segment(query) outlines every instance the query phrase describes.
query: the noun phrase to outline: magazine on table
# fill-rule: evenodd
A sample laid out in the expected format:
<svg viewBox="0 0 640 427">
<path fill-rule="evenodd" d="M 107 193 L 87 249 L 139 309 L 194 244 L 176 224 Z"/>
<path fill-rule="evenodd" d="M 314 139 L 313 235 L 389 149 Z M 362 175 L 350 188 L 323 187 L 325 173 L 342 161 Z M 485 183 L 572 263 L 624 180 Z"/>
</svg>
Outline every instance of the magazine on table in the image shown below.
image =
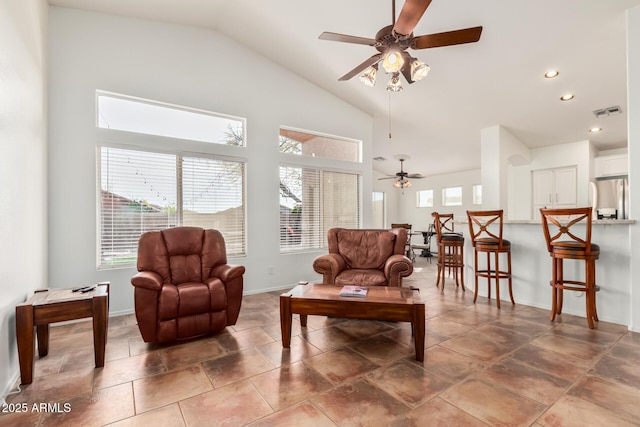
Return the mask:
<svg viewBox="0 0 640 427">
<path fill-rule="evenodd" d="M 339 294 L 339 296 L 344 297 L 366 297 L 366 296 L 368 289 L 367 287 L 347 285 L 348 286 L 343 286 Z"/>
</svg>

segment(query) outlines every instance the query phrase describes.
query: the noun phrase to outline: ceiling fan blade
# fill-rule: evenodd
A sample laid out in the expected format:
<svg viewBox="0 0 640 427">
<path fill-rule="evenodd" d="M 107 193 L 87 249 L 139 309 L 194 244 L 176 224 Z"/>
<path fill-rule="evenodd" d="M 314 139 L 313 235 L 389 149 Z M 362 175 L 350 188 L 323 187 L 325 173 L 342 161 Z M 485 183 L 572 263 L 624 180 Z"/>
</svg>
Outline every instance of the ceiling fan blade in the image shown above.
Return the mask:
<svg viewBox="0 0 640 427">
<path fill-rule="evenodd" d="M 390 176 L 388 177 L 378 178 L 378 180 L 393 179 L 397 179 L 397 177 L 395 176 Z"/>
<path fill-rule="evenodd" d="M 375 54 L 369 58 L 349 72 L 340 78 L 339 77 L 339 81 L 344 81 L 348 80 L 364 71 L 365 69 L 379 61 L 382 55 L 380 54 Z"/>
<path fill-rule="evenodd" d="M 405 51 L 404 50 L 401 54 L 404 60 L 404 63 L 402 67 L 401 72 L 409 84 L 413 84 L 415 82 L 412 80 L 411 71 L 411 58 L 409 54 Z"/>
<path fill-rule="evenodd" d="M 418 36 L 413 39 L 412 44 L 412 49 L 423 49 L 470 43 L 477 42 L 480 38 L 483 26 L 481 26 L 463 29 L 440 33 Z"/>
<path fill-rule="evenodd" d="M 426 178 L 420 174 L 409 174 L 408 173 L 407 178 L 415 179 L 419 179 Z"/>
<path fill-rule="evenodd" d="M 319 39 L 324 40 L 342 42 L 347 43 L 360 44 L 365 45 L 372 46 L 376 43 L 375 39 L 361 37 L 342 34 L 330 32 L 323 32 L 319 37 Z"/>
<path fill-rule="evenodd" d="M 430 4 L 432 0 L 406 0 L 396 21 L 393 30 L 397 33 L 403 35 L 410 35 Z"/>
</svg>

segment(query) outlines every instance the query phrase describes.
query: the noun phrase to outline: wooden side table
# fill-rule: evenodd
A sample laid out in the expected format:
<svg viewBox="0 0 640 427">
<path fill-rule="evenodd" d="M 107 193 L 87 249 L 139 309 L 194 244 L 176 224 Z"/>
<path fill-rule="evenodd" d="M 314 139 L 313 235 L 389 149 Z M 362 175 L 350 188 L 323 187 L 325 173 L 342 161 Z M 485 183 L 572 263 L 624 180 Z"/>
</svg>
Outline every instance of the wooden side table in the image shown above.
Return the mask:
<svg viewBox="0 0 640 427">
<path fill-rule="evenodd" d="M 92 290 L 88 292 L 74 292 L 70 289 L 57 289 L 38 291 L 25 302 L 16 306 L 16 334 L 22 385 L 32 383 L 35 343 L 34 326 L 37 330 L 38 350 L 39 357 L 43 357 L 48 354 L 49 340 L 49 324 L 57 322 L 66 321 L 89 317 L 93 319 L 94 350 L 96 367 L 104 367 L 107 334 L 109 296 L 109 282 L 101 282 Z"/>
</svg>

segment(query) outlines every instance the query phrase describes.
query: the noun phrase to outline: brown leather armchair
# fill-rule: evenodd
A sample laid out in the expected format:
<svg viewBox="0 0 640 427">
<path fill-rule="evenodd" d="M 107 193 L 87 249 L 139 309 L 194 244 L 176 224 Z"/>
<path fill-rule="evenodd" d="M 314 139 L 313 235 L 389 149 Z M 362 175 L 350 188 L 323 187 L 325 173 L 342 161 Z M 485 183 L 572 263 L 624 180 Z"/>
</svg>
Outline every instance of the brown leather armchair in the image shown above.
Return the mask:
<svg viewBox="0 0 640 427">
<path fill-rule="evenodd" d="M 139 240 L 137 265 L 138 273 L 130 280 L 135 289 L 135 310 L 139 328 L 145 342 L 167 342 L 216 332 L 236 323 L 239 313 L 242 299 L 244 266 L 227 265 L 225 241 L 219 231 L 192 227 L 176 227 L 163 230 L 144 233 Z"/>
<path fill-rule="evenodd" d="M 406 229 L 402 228 L 387 230 L 331 228 L 328 232 L 328 243 L 329 253 L 316 257 L 313 263 L 313 267 L 316 272 L 323 275 L 323 283 L 328 284 L 366 286 L 402 286 L 402 278 L 411 275 L 413 271 L 413 264 L 404 254 L 407 238 Z"/>
</svg>

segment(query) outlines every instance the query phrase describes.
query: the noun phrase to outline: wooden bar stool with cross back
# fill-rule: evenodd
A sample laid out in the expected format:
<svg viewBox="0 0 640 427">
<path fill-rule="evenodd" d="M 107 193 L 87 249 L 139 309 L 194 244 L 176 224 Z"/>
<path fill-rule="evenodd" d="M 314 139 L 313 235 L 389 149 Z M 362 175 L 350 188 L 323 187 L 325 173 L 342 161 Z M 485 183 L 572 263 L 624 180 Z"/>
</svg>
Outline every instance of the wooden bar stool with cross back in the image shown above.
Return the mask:
<svg viewBox="0 0 640 427">
<path fill-rule="evenodd" d="M 550 284 L 552 288 L 552 306 L 550 320 L 554 321 L 557 314 L 561 314 L 563 303 L 563 290 L 585 292 L 586 300 L 586 314 L 588 325 L 592 330 L 595 326 L 594 321 L 598 321 L 596 306 L 596 292 L 601 289 L 596 284 L 596 261 L 599 257 L 600 249 L 598 245 L 591 243 L 592 213 L 592 207 L 582 208 L 548 209 L 540 209 L 544 234 L 548 251 L 552 259 L 552 278 Z M 563 261 L 566 259 L 579 260 L 585 260 L 585 277 L 584 281 L 564 279 Z M 557 232 L 551 233 L 551 228 L 557 228 Z M 584 225 L 584 229 L 577 226 Z"/>
<path fill-rule="evenodd" d="M 511 302 L 515 304 L 512 289 L 511 256 L 511 243 L 507 240 L 503 238 L 503 210 L 490 210 L 486 211 L 467 211 L 469 226 L 469 230 L 472 240 L 472 244 L 474 248 L 474 257 L 475 287 L 474 303 L 476 302 L 478 294 L 478 281 L 479 277 L 483 277 L 487 278 L 488 288 L 488 298 L 491 299 L 491 281 L 495 279 L 496 289 L 496 299 L 497 307 L 500 308 L 500 279 L 508 279 L 508 286 Z M 478 253 L 486 253 L 486 269 L 480 269 L 478 262 Z M 500 254 L 506 254 L 507 262 L 506 269 L 500 269 Z M 493 254 L 493 268 L 491 260 Z"/>
<path fill-rule="evenodd" d="M 463 253 L 464 245 L 464 238 L 461 233 L 454 232 L 454 214 L 440 214 L 437 212 L 433 212 L 434 221 L 437 239 L 437 263 L 438 269 L 436 285 L 438 287 L 442 278 L 442 290 L 444 290 L 445 278 L 445 269 L 450 276 L 452 272 L 457 286 L 462 285 L 462 290 L 465 291 L 463 270 L 464 264 L 464 257 Z"/>
</svg>

